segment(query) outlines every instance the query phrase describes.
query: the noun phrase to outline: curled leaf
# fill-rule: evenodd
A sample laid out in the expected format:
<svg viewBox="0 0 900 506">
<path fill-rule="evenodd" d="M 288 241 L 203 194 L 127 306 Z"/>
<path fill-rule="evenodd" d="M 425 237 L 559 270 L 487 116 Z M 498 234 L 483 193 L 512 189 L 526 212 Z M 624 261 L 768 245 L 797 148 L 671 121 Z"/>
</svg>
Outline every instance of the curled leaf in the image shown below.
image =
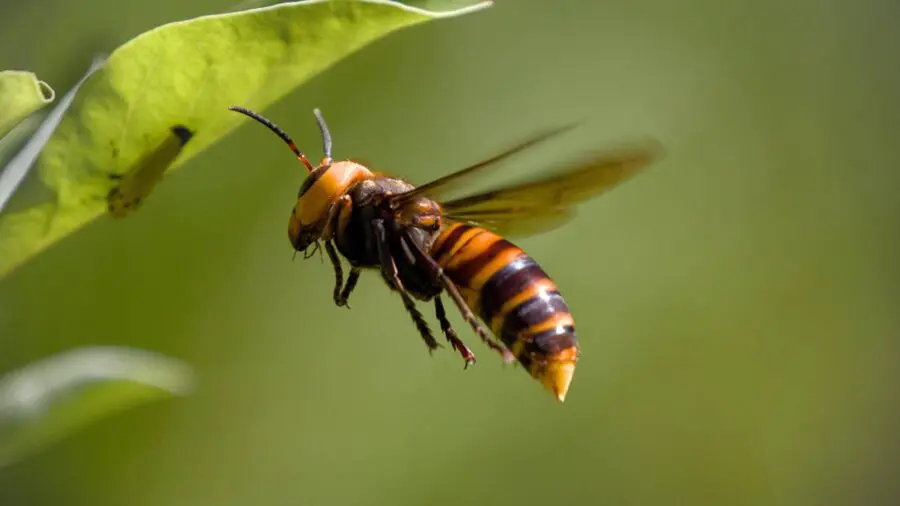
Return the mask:
<svg viewBox="0 0 900 506">
<path fill-rule="evenodd" d="M 0 137 L 5 135 L 24 118 L 54 100 L 55 92 L 48 84 L 38 79 L 33 72 L 8 70 L 0 72 Z"/>
<path fill-rule="evenodd" d="M 31 137 L 18 153 L 11 159 L 0 174 L 0 211 L 2 211 L 13 194 L 22 182 L 43 148 L 60 122 L 64 114 L 71 104 L 78 90 L 85 80 L 97 70 L 102 65 L 104 60 L 101 56 L 94 59 L 91 66 L 82 78 L 60 101 L 47 116 Z"/>
</svg>

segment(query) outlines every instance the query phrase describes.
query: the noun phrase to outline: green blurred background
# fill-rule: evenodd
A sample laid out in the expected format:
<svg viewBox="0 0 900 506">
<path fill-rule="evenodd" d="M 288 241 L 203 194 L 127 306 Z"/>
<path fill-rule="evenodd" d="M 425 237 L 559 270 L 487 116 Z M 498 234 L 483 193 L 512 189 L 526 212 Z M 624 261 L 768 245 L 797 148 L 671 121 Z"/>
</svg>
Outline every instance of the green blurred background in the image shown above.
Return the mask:
<svg viewBox="0 0 900 506">
<path fill-rule="evenodd" d="M 0 505 L 140 505 L 424 504 L 731 505 L 896 504 L 900 488 L 895 479 L 900 457 L 896 387 L 900 369 L 898 261 L 900 257 L 900 64 L 899 4 L 891 0 L 850 2 L 582 1 L 507 0 L 472 16 L 429 23 L 388 36 L 337 65 L 265 112 L 315 155 L 321 146 L 310 109 L 321 106 L 333 132 L 336 157 L 356 157 L 420 183 L 483 157 L 541 127 L 584 117 L 583 128 L 510 164 L 508 173 L 539 170 L 580 152 L 644 134 L 663 140 L 668 156 L 645 174 L 584 207 L 576 223 L 521 243 L 559 283 L 576 317 L 584 352 L 567 401 L 561 406 L 521 371 L 503 367 L 454 314 L 453 320 L 481 360 L 468 372 L 449 348 L 430 358 L 396 297 L 372 274 L 363 277 L 347 311 L 332 305 L 332 268 L 315 260 L 292 262 L 286 220 L 304 174 L 285 148 L 258 124 L 240 128 L 167 179 L 136 214 L 119 223 L 104 217 L 55 246 L 0 283 L 0 370 L 11 369 L 58 351 L 86 344 L 128 344 L 179 357 L 195 365 L 199 384 L 194 396 L 145 406 L 105 420 L 0 473 Z M 0 68 L 29 69 L 63 93 L 76 82 L 93 57 L 158 24 L 230 8 L 224 0 L 142 2 L 35 0 L 4 5 L 0 29 Z"/>
</svg>

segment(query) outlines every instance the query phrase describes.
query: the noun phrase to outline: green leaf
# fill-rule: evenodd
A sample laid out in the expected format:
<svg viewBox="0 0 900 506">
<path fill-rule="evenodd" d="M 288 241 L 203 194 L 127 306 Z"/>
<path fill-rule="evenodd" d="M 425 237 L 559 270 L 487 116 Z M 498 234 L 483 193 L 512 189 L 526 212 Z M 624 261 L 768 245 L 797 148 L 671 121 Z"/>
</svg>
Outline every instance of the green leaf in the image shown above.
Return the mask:
<svg viewBox="0 0 900 506">
<path fill-rule="evenodd" d="M 31 364 L 0 377 L 0 468 L 13 464 L 90 424 L 128 408 L 156 400 L 189 394 L 193 388 L 193 376 L 190 366 L 180 361 L 140 349 L 113 347 L 89 347 L 67 351 Z"/>
<path fill-rule="evenodd" d="M 489 1 L 469 0 L 468 7 L 442 12 L 433 12 L 386 0 L 307 0 L 239 12 L 209 16 L 168 24 L 142 34 L 113 51 L 105 65 L 86 82 L 46 147 L 35 169 L 42 183 L 56 196 L 54 201 L 41 203 L 20 211 L 0 216 L 0 278 L 42 250 L 102 214 L 106 208 L 105 197 L 116 184 L 109 174 L 124 174 L 158 145 L 174 125 L 183 125 L 196 134 L 168 170 L 174 170 L 241 124 L 247 119 L 226 109 L 233 103 L 261 111 L 301 84 L 367 44 L 394 31 L 434 19 L 457 16 L 491 6 Z"/>
<path fill-rule="evenodd" d="M 3 210 L 27 174 L 71 104 L 78 90 L 85 80 L 104 63 L 104 57 L 97 57 L 79 82 L 72 88 L 62 98 L 46 116 L 43 121 L 16 155 L 10 159 L 0 174 L 0 211 Z M 17 142 L 23 132 L 28 131 L 31 121 L 22 121 L 5 137 L 0 142 L 0 149 L 8 149 Z M 8 143 L 2 142 L 12 137 Z M 36 116 L 31 116 L 27 119 L 32 120 Z"/>
<path fill-rule="evenodd" d="M 55 92 L 47 83 L 40 81 L 34 73 L 23 71 L 0 71 L 0 137 L 5 135 L 24 118 L 54 100 Z"/>
</svg>

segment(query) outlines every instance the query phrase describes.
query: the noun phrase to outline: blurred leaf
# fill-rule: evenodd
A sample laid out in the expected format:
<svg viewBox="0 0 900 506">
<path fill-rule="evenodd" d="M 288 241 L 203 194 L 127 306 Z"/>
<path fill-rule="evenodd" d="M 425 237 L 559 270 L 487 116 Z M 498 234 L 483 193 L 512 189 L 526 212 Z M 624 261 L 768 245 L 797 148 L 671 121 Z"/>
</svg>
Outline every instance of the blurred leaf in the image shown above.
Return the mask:
<svg viewBox="0 0 900 506">
<path fill-rule="evenodd" d="M 0 71 L 0 136 L 6 135 L 16 124 L 29 115 L 54 100 L 55 92 L 47 83 L 40 81 L 34 73 L 23 71 Z"/>
<path fill-rule="evenodd" d="M 130 407 L 177 395 L 185 395 L 191 391 L 193 381 L 190 366 L 177 360 L 139 349 L 108 347 L 91 347 L 71 350 L 31 364 L 0 377 L 0 468 L 12 464 L 98 420 Z"/>
<path fill-rule="evenodd" d="M 26 260 L 104 212 L 104 197 L 115 184 L 108 175 L 125 172 L 159 143 L 173 125 L 180 124 L 197 133 L 169 170 L 175 169 L 247 119 L 227 110 L 231 103 L 262 110 L 320 72 L 369 43 L 393 31 L 433 19 L 459 15 L 489 7 L 491 3 L 471 0 L 467 8 L 436 13 L 385 0 L 326 1 L 309 0 L 226 14 L 213 15 L 165 25 L 142 34 L 113 51 L 104 67 L 88 80 L 41 155 L 36 169 L 41 181 L 55 196 L 55 201 L 38 204 L 20 212 L 0 216 L 0 277 L 6 274 Z"/>
<path fill-rule="evenodd" d="M 104 62 L 104 57 L 97 57 L 93 62 L 81 80 L 70 90 L 66 94 L 46 117 L 42 123 L 23 147 L 9 162 L 0 174 L 0 211 L 2 211 L 7 203 L 23 180 L 34 162 L 58 125 L 67 110 L 71 104 L 78 90 L 87 78 L 91 76 Z M 18 132 L 10 132 L 11 135 Z"/>
</svg>

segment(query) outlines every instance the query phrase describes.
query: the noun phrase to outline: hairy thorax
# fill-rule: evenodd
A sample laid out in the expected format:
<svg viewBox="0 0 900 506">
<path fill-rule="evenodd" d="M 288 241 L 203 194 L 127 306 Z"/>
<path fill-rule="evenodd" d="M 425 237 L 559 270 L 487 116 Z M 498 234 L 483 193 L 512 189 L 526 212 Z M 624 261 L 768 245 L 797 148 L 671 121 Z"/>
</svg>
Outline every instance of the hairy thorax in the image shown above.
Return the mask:
<svg viewBox="0 0 900 506">
<path fill-rule="evenodd" d="M 391 256 L 395 262 L 401 281 L 410 293 L 418 299 L 428 300 L 441 291 L 438 286 L 430 277 L 421 262 L 417 262 L 409 242 L 415 243 L 424 252 L 429 251 L 434 237 L 440 226 L 440 208 L 436 202 L 426 198 L 416 199 L 395 210 L 389 207 L 386 197 L 412 190 L 414 185 L 396 178 L 378 177 L 360 182 L 353 186 L 348 193 L 353 203 L 341 220 L 344 224 L 335 236 L 336 246 L 352 265 L 363 268 L 381 268 L 378 250 L 372 228 L 372 220 L 383 220 L 387 232 Z"/>
</svg>

